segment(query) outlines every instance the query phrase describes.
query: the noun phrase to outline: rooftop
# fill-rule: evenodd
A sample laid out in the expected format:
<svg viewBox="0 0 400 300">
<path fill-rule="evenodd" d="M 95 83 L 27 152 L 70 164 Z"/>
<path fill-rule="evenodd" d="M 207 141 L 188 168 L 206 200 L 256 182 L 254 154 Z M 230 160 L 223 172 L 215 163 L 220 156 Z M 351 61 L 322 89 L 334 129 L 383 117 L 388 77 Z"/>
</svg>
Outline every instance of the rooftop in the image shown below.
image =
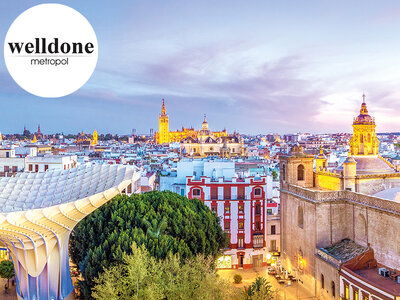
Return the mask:
<svg viewBox="0 0 400 300">
<path fill-rule="evenodd" d="M 343 239 L 343 240 L 331 246 L 323 248 L 320 249 L 324 251 L 324 252 L 332 256 L 336 259 L 341 261 L 341 263 L 347 262 L 348 261 L 362 254 L 368 250 L 368 247 L 365 247 L 358 244 L 348 239 Z"/>
<path fill-rule="evenodd" d="M 400 285 L 390 278 L 379 275 L 379 271 L 377 267 L 372 269 L 365 269 L 353 271 L 354 273 L 358 275 L 363 279 L 378 288 L 397 296 L 400 296 Z"/>
<path fill-rule="evenodd" d="M 132 180 L 136 171 L 135 167 L 130 166 L 102 164 L 102 165 L 89 166 L 85 165 L 66 170 L 53 170 L 42 173 L 20 173 L 13 177 L 4 177 L 0 178 L 0 213 L 7 213 L 15 211 L 23 211 L 42 208 L 70 202 L 98 194 L 110 189 L 115 188 L 119 189 L 122 184 Z"/>
<path fill-rule="evenodd" d="M 352 156 L 356 162 L 356 166 L 357 174 L 380 174 L 395 173 L 395 171 L 385 160 L 378 156 Z M 343 164 L 337 168 L 337 171 L 343 171 Z"/>
</svg>

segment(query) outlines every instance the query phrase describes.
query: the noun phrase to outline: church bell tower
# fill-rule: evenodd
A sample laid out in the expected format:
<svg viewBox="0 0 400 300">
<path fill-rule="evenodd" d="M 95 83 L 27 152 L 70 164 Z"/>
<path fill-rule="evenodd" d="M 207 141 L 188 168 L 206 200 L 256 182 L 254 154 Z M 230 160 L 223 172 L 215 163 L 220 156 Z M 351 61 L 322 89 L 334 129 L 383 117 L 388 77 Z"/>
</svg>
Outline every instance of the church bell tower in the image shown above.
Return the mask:
<svg viewBox="0 0 400 300">
<path fill-rule="evenodd" d="M 156 141 L 160 144 L 166 143 L 170 143 L 169 132 L 169 117 L 166 112 L 166 109 L 164 99 L 162 99 L 162 106 L 161 113 L 159 116 L 159 124 L 158 141 Z"/>
<path fill-rule="evenodd" d="M 360 114 L 354 119 L 353 124 L 353 135 L 350 141 L 350 151 L 351 155 L 361 156 L 365 156 L 378 155 L 379 151 L 379 142 L 376 136 L 375 129 L 375 119 L 368 114 L 367 106 L 365 100 L 365 95 L 363 95 L 363 101 L 361 105 Z"/>
</svg>

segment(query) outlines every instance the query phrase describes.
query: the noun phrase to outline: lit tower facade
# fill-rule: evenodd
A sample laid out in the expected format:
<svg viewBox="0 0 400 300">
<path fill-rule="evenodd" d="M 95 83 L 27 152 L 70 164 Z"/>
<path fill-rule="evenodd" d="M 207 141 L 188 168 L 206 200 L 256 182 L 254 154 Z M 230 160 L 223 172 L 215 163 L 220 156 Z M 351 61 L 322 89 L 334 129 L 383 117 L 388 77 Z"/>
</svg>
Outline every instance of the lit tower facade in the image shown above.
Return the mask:
<svg viewBox="0 0 400 300">
<path fill-rule="evenodd" d="M 94 146 L 98 144 L 98 134 L 96 128 L 93 133 L 92 145 Z"/>
<path fill-rule="evenodd" d="M 353 135 L 350 141 L 350 151 L 351 155 L 371 155 L 378 155 L 379 151 L 379 142 L 376 136 L 375 129 L 375 119 L 371 117 L 368 113 L 367 106 L 365 100 L 365 95 L 363 95 L 363 101 L 361 106 L 360 113 L 353 121 Z"/>
<path fill-rule="evenodd" d="M 159 117 L 159 126 L 158 141 L 156 141 L 160 144 L 166 143 L 170 143 L 169 130 L 169 117 L 166 112 L 166 109 L 164 99 L 162 99 L 162 106 L 161 113 Z"/>
</svg>

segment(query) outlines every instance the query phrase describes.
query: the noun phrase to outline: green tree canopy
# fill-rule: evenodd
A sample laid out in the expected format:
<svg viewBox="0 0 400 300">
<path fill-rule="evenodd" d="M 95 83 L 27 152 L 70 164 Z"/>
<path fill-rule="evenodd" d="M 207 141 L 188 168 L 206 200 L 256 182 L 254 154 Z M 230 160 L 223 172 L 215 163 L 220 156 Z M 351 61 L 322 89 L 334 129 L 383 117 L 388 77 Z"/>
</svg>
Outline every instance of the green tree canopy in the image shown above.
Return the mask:
<svg viewBox="0 0 400 300">
<path fill-rule="evenodd" d="M 278 172 L 276 170 L 272 170 L 271 175 L 272 173 L 273 179 L 273 180 L 277 180 L 278 178 Z"/>
<path fill-rule="evenodd" d="M 249 287 L 245 287 L 243 295 L 244 295 L 244 299 L 249 300 L 268 300 L 273 299 L 273 292 L 271 284 L 268 281 L 265 277 L 262 277 L 258 276 L 255 280 Z"/>
<path fill-rule="evenodd" d="M 178 253 L 181 259 L 190 259 L 199 254 L 216 258 L 220 249 L 225 247 L 226 238 L 220 225 L 218 217 L 206 206 L 199 200 L 195 199 L 191 200 L 171 192 L 152 192 L 139 195 L 135 194 L 130 197 L 123 195 L 117 196 L 112 200 L 95 211 L 80 222 L 73 231 L 70 242 L 70 252 L 73 262 L 79 266 L 85 281 L 81 283 L 81 292 L 86 296 L 90 295 L 90 290 L 94 284 L 94 280 L 105 268 L 119 264 L 123 261 L 124 253 L 131 254 L 134 241 L 139 246 L 144 245 L 152 257 L 164 259 L 170 253 L 174 254 Z"/>
<path fill-rule="evenodd" d="M 9 285 L 9 279 L 13 278 L 15 276 L 13 263 L 9 260 L 4 260 L 0 262 L 0 277 L 8 280 L 8 287 Z"/>
<path fill-rule="evenodd" d="M 131 255 L 123 254 L 124 262 L 115 266 L 108 268 L 95 280 L 96 284 L 93 290 L 92 297 L 96 299 L 107 299 L 111 300 L 126 299 L 144 299 L 142 300 L 159 299 L 171 300 L 180 299 L 206 299 L 210 299 L 214 300 L 223 299 L 228 299 L 230 295 L 234 293 L 228 282 L 222 280 L 217 276 L 213 267 L 213 260 L 211 257 L 207 258 L 201 255 L 186 259 L 182 262 L 178 254 L 174 255 L 170 254 L 164 259 L 158 259 L 150 255 L 143 245 L 138 248 L 135 243 L 132 248 L 133 250 Z"/>
</svg>

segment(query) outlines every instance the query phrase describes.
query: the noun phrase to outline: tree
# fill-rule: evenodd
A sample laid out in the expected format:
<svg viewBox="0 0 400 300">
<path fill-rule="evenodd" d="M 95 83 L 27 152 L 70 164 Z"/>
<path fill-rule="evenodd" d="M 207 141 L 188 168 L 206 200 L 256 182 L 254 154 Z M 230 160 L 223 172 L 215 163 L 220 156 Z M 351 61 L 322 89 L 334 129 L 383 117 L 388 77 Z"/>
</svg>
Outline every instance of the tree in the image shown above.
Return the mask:
<svg viewBox="0 0 400 300">
<path fill-rule="evenodd" d="M 147 229 L 146 234 L 150 236 L 152 238 L 158 238 L 165 230 L 167 226 L 167 222 L 165 217 L 163 217 L 163 219 L 159 222 L 158 223 L 157 219 L 153 219 L 151 224 L 148 220 L 147 221 L 144 217 L 143 222 L 144 224 Z"/>
<path fill-rule="evenodd" d="M 140 195 L 135 194 L 130 197 L 123 195 L 119 195 L 95 211 L 80 222 L 73 231 L 70 241 L 70 249 L 71 259 L 79 268 L 85 280 L 80 283 L 81 294 L 88 298 L 94 285 L 94 279 L 106 268 L 120 264 L 123 260 L 125 253 L 132 254 L 132 245 L 134 241 L 139 247 L 144 245 L 152 257 L 159 259 L 166 259 L 169 253 L 176 254 L 183 260 L 192 258 L 199 254 L 215 258 L 220 254 L 220 250 L 226 246 L 227 239 L 219 223 L 219 218 L 206 206 L 198 199 L 190 200 L 175 193 L 169 192 L 151 192 Z"/>
<path fill-rule="evenodd" d="M 15 276 L 13 263 L 9 260 L 4 260 L 0 262 L 0 277 L 8 280 L 7 285 L 9 288 L 9 279 L 13 278 Z"/>
<path fill-rule="evenodd" d="M 273 294 L 272 287 L 266 278 L 258 276 L 254 282 L 248 287 L 244 287 L 244 299 L 253 300 L 269 300 L 273 299 Z"/>
<path fill-rule="evenodd" d="M 132 249 L 132 255 L 124 255 L 123 263 L 111 267 L 107 269 L 95 280 L 96 284 L 93 289 L 92 297 L 96 299 L 191 299 L 225 299 L 231 294 L 228 283 L 218 277 L 213 267 L 213 259 L 198 255 L 192 258 L 182 261 L 178 254 L 174 255 L 170 254 L 164 259 L 158 259 L 150 255 L 143 245 L 138 248 L 134 242 Z"/>
<path fill-rule="evenodd" d="M 277 180 L 278 178 L 278 174 L 276 170 L 272 170 L 271 175 L 272 173 L 273 179 L 273 180 Z"/>
</svg>

